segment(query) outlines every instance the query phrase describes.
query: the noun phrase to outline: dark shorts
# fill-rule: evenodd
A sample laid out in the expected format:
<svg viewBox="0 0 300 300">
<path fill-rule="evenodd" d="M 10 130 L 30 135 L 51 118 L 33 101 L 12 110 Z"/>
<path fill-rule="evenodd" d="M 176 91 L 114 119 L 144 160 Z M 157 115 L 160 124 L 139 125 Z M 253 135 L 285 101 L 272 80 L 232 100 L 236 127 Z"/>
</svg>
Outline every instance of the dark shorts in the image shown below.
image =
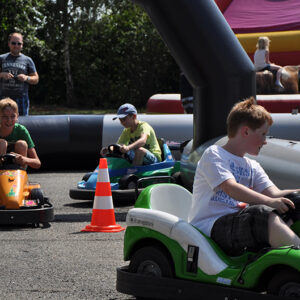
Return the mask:
<svg viewBox="0 0 300 300">
<path fill-rule="evenodd" d="M 271 69 L 271 67 L 269 63 L 267 66 L 260 70 L 260 72 L 267 70 L 270 71 Z"/>
<path fill-rule="evenodd" d="M 15 150 L 15 143 L 8 143 L 7 149 L 7 153 L 14 152 Z"/>
<path fill-rule="evenodd" d="M 151 152 L 148 149 L 143 159 L 143 165 L 149 165 L 154 163 L 158 163 L 159 161 L 157 157 Z M 130 160 L 133 161 L 135 155 L 135 151 L 134 150 L 130 150 L 126 153 L 128 154 Z"/>
<path fill-rule="evenodd" d="M 220 217 L 214 224 L 211 233 L 211 238 L 229 255 L 234 256 L 241 255 L 245 250 L 256 252 L 265 247 L 270 247 L 268 235 L 268 219 L 270 214 L 274 209 L 264 205 L 252 205 L 238 212 Z"/>
</svg>

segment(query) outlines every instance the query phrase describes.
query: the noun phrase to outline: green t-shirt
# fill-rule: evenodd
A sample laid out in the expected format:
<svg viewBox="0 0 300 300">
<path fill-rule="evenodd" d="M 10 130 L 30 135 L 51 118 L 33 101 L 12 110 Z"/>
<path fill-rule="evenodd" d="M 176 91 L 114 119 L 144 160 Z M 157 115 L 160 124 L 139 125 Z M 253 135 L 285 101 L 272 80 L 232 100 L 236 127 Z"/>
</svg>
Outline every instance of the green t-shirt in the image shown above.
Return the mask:
<svg viewBox="0 0 300 300">
<path fill-rule="evenodd" d="M 28 146 L 28 149 L 32 148 L 36 147 L 35 146 L 28 131 L 25 126 L 22 125 L 18 123 L 16 123 L 12 132 L 9 136 L 3 137 L 0 136 L 0 138 L 1 138 L 5 139 L 8 143 L 9 144 L 13 144 L 17 141 L 20 140 L 25 140 Z"/>
<path fill-rule="evenodd" d="M 129 145 L 133 143 L 140 138 L 142 133 L 145 133 L 147 136 L 147 140 L 145 146 L 144 144 L 144 148 L 148 149 L 151 152 L 157 157 L 160 162 L 161 160 L 161 150 L 158 142 L 153 128 L 146 122 L 142 121 L 138 121 L 138 125 L 136 130 L 133 132 L 130 131 L 130 128 L 125 128 L 119 138 L 117 143 L 120 144 Z"/>
</svg>

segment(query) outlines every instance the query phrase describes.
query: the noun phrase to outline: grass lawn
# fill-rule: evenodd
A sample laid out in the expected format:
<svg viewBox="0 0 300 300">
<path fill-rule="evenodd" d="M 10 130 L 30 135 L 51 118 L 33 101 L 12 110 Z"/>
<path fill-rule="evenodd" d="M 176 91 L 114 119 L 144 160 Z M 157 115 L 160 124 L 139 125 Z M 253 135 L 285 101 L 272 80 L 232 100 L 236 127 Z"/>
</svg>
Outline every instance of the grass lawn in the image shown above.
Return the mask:
<svg viewBox="0 0 300 300">
<path fill-rule="evenodd" d="M 114 114 L 117 112 L 114 110 L 103 110 L 83 109 L 69 108 L 67 107 L 55 105 L 43 105 L 45 106 L 37 105 L 33 105 L 30 107 L 29 114 L 32 115 L 47 115 L 68 114 Z"/>
<path fill-rule="evenodd" d="M 83 109 L 73 108 L 69 108 L 64 106 L 54 105 L 37 105 L 33 104 L 32 106 L 31 104 L 29 111 L 29 115 L 50 115 L 81 114 L 116 114 L 117 109 L 108 109 L 104 110 L 90 109 L 85 108 Z M 139 108 L 138 113 L 146 113 L 146 109 L 140 109 Z"/>
</svg>

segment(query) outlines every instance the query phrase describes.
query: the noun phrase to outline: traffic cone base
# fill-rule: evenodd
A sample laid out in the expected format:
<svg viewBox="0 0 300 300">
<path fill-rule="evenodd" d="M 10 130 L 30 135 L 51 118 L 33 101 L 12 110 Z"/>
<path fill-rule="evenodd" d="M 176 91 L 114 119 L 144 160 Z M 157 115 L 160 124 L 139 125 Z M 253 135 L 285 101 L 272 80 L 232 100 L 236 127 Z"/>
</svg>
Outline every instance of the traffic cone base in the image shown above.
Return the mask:
<svg viewBox="0 0 300 300">
<path fill-rule="evenodd" d="M 113 225 L 102 226 L 96 225 L 90 225 L 92 224 L 85 226 L 85 229 L 82 229 L 81 232 L 119 232 L 124 230 L 126 229 L 117 224 Z"/>
<path fill-rule="evenodd" d="M 81 230 L 83 232 L 89 231 L 98 232 L 117 232 L 125 230 L 125 228 L 124 228 L 119 225 L 115 223 L 115 219 L 114 210 L 112 209 L 93 209 L 91 224 L 86 226 L 85 229 Z"/>
</svg>

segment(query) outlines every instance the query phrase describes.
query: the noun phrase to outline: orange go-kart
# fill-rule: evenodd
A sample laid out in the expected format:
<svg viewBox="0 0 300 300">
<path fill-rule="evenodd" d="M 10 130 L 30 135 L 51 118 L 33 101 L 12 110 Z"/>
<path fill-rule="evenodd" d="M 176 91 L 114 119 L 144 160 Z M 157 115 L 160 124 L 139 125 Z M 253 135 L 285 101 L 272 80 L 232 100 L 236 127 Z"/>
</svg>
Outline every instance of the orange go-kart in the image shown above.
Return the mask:
<svg viewBox="0 0 300 300">
<path fill-rule="evenodd" d="M 45 225 L 54 219 L 53 207 L 48 198 L 44 196 L 39 184 L 32 184 L 28 182 L 28 176 L 26 171 L 14 162 L 15 155 L 11 154 L 0 155 L 0 225 L 11 224 L 32 224 L 38 226 L 41 224 Z"/>
</svg>

